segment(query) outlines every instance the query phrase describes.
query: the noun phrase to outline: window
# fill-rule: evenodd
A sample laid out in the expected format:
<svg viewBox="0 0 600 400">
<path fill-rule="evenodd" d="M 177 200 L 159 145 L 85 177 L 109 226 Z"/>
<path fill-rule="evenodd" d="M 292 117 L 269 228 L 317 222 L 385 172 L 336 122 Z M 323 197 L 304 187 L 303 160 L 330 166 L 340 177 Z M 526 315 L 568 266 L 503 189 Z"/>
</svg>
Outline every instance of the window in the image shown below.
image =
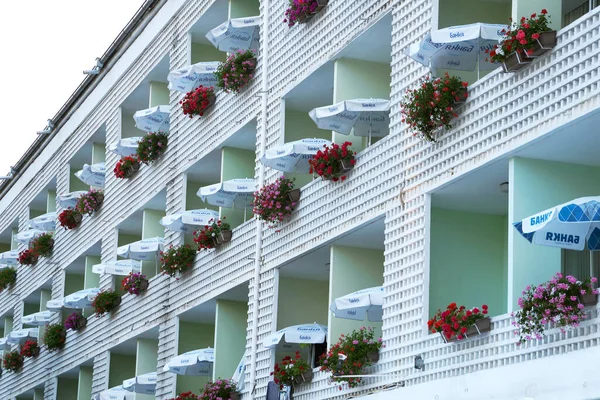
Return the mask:
<svg viewBox="0 0 600 400">
<path fill-rule="evenodd" d="M 582 251 L 570 250 L 565 250 L 563 249 L 561 253 L 561 265 L 563 274 L 571 275 L 581 280 L 588 278 L 592 276 L 598 277 L 600 274 L 600 252 L 591 252 L 586 249 Z"/>
<path fill-rule="evenodd" d="M 563 17 L 562 26 L 566 26 L 587 13 L 596 7 L 600 4 L 600 0 L 563 0 Z"/>
</svg>

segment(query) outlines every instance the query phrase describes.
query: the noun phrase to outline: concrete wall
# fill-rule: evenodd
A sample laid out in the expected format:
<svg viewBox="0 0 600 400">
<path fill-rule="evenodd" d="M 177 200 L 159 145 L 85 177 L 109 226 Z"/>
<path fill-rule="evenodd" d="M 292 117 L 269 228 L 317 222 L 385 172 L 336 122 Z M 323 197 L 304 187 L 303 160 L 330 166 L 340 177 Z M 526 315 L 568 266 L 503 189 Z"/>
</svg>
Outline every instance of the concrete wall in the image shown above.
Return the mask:
<svg viewBox="0 0 600 400">
<path fill-rule="evenodd" d="M 142 226 L 142 239 L 146 239 L 156 237 L 164 237 L 165 228 L 160 223 L 160 221 L 166 214 L 164 210 L 143 209 Z M 158 261 L 142 261 L 142 272 L 147 275 L 150 279 L 158 273 Z"/>
<path fill-rule="evenodd" d="M 229 0 L 229 19 L 255 16 L 259 16 L 259 0 Z"/>
<path fill-rule="evenodd" d="M 128 379 L 135 376 L 136 368 L 136 359 L 135 355 L 129 354 L 121 354 L 110 352 L 110 362 L 108 386 L 110 388 L 117 386 L 122 385 L 123 380 Z"/>
<path fill-rule="evenodd" d="M 135 127 L 135 122 L 133 118 L 134 111 L 130 110 L 121 109 L 121 138 L 134 137 L 142 137 L 145 133 Z"/>
<path fill-rule="evenodd" d="M 191 43 L 191 60 L 192 64 L 201 62 L 220 61 L 225 61 L 228 53 L 222 52 L 211 45 L 200 44 L 196 43 Z"/>
<path fill-rule="evenodd" d="M 166 83 L 153 81 L 149 83 L 149 107 L 153 107 L 161 105 L 169 105 L 169 100 L 170 92 L 168 88 L 168 84 Z"/>
<path fill-rule="evenodd" d="M 210 347 L 214 347 L 215 337 L 215 325 L 190 322 L 179 320 L 179 331 L 178 354 L 182 354 L 189 351 Z M 189 391 L 196 393 L 200 392 L 204 385 L 213 377 L 197 376 L 191 376 L 177 375 L 176 392 L 179 393 Z"/>
<path fill-rule="evenodd" d="M 89 366 L 80 366 L 79 371 L 77 400 L 87 400 L 91 398 L 92 391 L 93 371 L 93 367 Z"/>
<path fill-rule="evenodd" d="M 235 179 L 254 178 L 255 154 L 253 151 L 230 147 L 222 147 L 221 172 L 221 182 L 228 180 Z M 226 218 L 233 228 L 240 225 L 244 222 L 244 210 L 231 209 L 222 207 L 220 212 L 222 217 Z M 246 220 L 252 218 L 252 209 L 250 206 L 246 211 Z"/>
<path fill-rule="evenodd" d="M 136 344 L 137 348 L 136 355 L 136 366 L 135 375 L 138 376 L 143 374 L 157 371 L 158 344 L 158 340 L 150 339 L 138 339 Z M 147 400 L 154 399 L 155 396 L 140 394 L 135 393 L 135 400 Z"/>
<path fill-rule="evenodd" d="M 68 378 L 58 377 L 58 388 L 57 393 L 56 400 L 72 400 L 77 399 L 78 393 L 78 378 Z"/>
<path fill-rule="evenodd" d="M 512 0 L 513 8 L 512 18 L 516 21 L 520 20 L 521 17 L 528 17 L 534 13 L 540 13 L 543 8 L 547 9 L 548 13 L 552 18 L 550 18 L 550 28 L 557 30 L 561 28 L 562 6 L 563 0 Z"/>
<path fill-rule="evenodd" d="M 65 288 L 64 295 L 66 296 L 80 290 L 84 289 L 84 274 L 80 274 L 66 273 L 65 276 Z"/>
<path fill-rule="evenodd" d="M 90 186 L 84 183 L 75 176 L 75 173 L 81 168 L 70 168 L 68 192 L 73 192 L 71 191 L 90 190 Z"/>
<path fill-rule="evenodd" d="M 231 378 L 244 353 L 246 344 L 246 331 L 248 316 L 248 304 L 243 302 L 224 300 L 217 300 L 215 322 L 215 340 L 214 344 L 215 352 L 215 360 L 213 372 L 213 378 Z"/>
<path fill-rule="evenodd" d="M 56 210 L 56 191 L 54 190 L 49 190 L 47 194 L 47 212 L 55 212 Z"/>
</svg>

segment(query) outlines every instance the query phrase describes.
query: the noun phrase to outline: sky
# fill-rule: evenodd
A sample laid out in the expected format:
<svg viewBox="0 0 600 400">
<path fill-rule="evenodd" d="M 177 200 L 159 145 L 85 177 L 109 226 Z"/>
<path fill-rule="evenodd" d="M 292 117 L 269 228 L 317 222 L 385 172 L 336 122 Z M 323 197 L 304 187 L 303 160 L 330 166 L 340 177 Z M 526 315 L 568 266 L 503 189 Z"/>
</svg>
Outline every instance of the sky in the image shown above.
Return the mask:
<svg viewBox="0 0 600 400">
<path fill-rule="evenodd" d="M 91 69 L 95 64 L 95 58 L 102 55 L 144 2 L 144 0 L 103 0 L 99 1 L 83 0 L 29 0 L 25 1 L 4 1 L 0 7 L 0 105 L 3 117 L 0 151 L 0 176 L 8 173 L 11 166 L 15 164 L 33 143 L 37 136 L 36 132 L 44 129 L 48 119 L 54 116 L 86 76 L 81 71 Z"/>
</svg>

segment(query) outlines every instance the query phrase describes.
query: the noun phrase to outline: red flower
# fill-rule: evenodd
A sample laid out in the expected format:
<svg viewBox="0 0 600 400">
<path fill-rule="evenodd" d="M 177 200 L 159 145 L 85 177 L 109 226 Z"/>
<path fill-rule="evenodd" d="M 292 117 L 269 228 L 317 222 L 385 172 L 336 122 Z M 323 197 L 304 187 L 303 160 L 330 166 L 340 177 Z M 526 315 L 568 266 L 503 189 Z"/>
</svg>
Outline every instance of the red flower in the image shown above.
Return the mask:
<svg viewBox="0 0 600 400">
<path fill-rule="evenodd" d="M 542 9 L 541 13 L 543 14 L 547 14 L 547 10 L 546 9 Z"/>
</svg>

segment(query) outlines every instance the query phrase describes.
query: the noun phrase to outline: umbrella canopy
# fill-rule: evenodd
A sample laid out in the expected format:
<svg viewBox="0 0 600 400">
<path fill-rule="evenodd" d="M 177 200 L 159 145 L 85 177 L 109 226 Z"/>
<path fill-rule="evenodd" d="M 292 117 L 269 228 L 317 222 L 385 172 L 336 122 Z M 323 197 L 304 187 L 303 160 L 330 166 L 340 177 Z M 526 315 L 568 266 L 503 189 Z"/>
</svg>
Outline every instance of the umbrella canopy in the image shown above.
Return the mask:
<svg viewBox="0 0 600 400">
<path fill-rule="evenodd" d="M 486 71 L 493 70 L 501 65 L 486 60 L 487 56 L 486 51 L 492 50 L 496 44 L 504 38 L 509 27 L 507 25 L 495 24 L 474 23 L 469 25 L 455 26 L 431 32 L 420 43 L 414 44 L 405 50 L 405 54 L 425 66 L 436 68 L 455 70 L 472 71 L 476 69 Z"/>
<path fill-rule="evenodd" d="M 316 139 L 304 139 L 287 143 L 267 150 L 260 160 L 262 164 L 269 167 L 280 171 L 287 172 L 309 173 L 310 168 L 309 161 L 319 150 L 322 150 L 324 145 L 331 146 L 331 142 L 324 139 Z"/>
<path fill-rule="evenodd" d="M 217 80 L 216 76 L 214 74 L 221 62 L 213 61 L 215 62 L 202 62 L 195 64 L 170 72 L 167 78 L 169 82 L 168 88 L 171 90 L 176 90 L 183 93 L 189 92 L 200 86 L 211 87 L 216 86 Z"/>
<path fill-rule="evenodd" d="M 108 150 L 122 157 L 131 156 L 136 155 L 139 142 L 143 137 L 130 137 L 128 138 L 124 138 L 120 139 L 115 143 L 113 143 L 108 146 Z"/>
<path fill-rule="evenodd" d="M 9 350 L 11 349 L 11 345 L 8 342 L 7 338 L 5 337 L 1 338 L 0 339 L 0 351 L 5 350 Z"/>
<path fill-rule="evenodd" d="M 56 225 L 57 213 L 55 212 L 51 212 L 44 214 L 29 220 L 29 224 L 30 228 L 35 229 L 46 231 L 51 231 L 55 230 Z"/>
<path fill-rule="evenodd" d="M 63 300 L 63 306 L 66 308 L 76 309 L 91 308 L 93 300 L 100 291 L 100 288 L 90 288 L 78 291 L 67 296 Z"/>
<path fill-rule="evenodd" d="M 311 344 L 325 343 L 328 328 L 324 325 L 313 323 L 311 324 L 305 324 L 287 327 L 276 332 L 266 338 L 263 342 L 263 346 L 267 348 L 275 348 L 280 343 L 283 338 L 286 343 Z"/>
<path fill-rule="evenodd" d="M 56 313 L 61 311 L 64 306 L 64 300 L 65 299 L 62 298 L 58 299 L 54 299 L 47 301 L 46 306 L 47 310 L 53 313 Z"/>
<path fill-rule="evenodd" d="M 230 208 L 243 209 L 251 207 L 254 195 L 256 184 L 255 179 L 234 179 L 211 185 L 200 188 L 197 193 L 201 200 L 215 206 Z"/>
<path fill-rule="evenodd" d="M 43 326 L 49 324 L 51 321 L 53 314 L 51 311 L 43 311 L 28 315 L 22 317 L 22 324 L 24 325 Z"/>
<path fill-rule="evenodd" d="M 101 392 L 96 396 L 94 400 L 134 400 L 135 396 L 133 393 L 126 390 L 121 386 L 117 386 Z"/>
<path fill-rule="evenodd" d="M 15 240 L 19 243 L 24 244 L 28 244 L 35 238 L 43 234 L 47 233 L 47 231 L 40 230 L 36 229 L 27 229 L 29 230 L 19 232 L 16 236 Z"/>
<path fill-rule="evenodd" d="M 216 221 L 219 217 L 219 212 L 214 210 L 206 209 L 200 209 L 198 210 L 190 210 L 175 214 L 167 215 L 161 219 L 160 224 L 171 231 L 189 233 L 209 224 L 211 220 Z"/>
<path fill-rule="evenodd" d="M 164 238 L 160 237 L 154 237 L 137 241 L 117 248 L 117 254 L 119 257 L 128 258 L 136 260 L 155 260 L 160 252 L 163 251 L 164 243 Z"/>
<path fill-rule="evenodd" d="M 212 368 L 214 361 L 214 349 L 209 348 L 205 348 L 184 353 L 169 360 L 162 370 L 180 375 L 208 376 L 212 375 Z"/>
<path fill-rule="evenodd" d="M 151 108 L 138 111 L 134 114 L 135 126 L 139 129 L 146 132 L 159 132 L 159 131 L 167 133 L 169 132 L 170 118 L 170 110 L 168 105 L 160 105 Z"/>
<path fill-rule="evenodd" d="M 364 320 L 366 316 L 370 322 L 382 322 L 382 309 L 384 293 L 384 288 L 380 286 L 360 290 L 335 299 L 330 306 L 330 310 L 334 313 L 335 317 L 340 318 L 356 320 Z"/>
<path fill-rule="evenodd" d="M 104 162 L 100 162 L 92 165 L 84 164 L 83 169 L 75 173 L 76 177 L 86 184 L 97 187 L 103 188 L 105 184 L 105 172 L 106 170 Z"/>
<path fill-rule="evenodd" d="M 106 274 L 124 276 L 128 275 L 131 273 L 137 273 L 141 271 L 141 262 L 136 260 L 127 259 L 125 260 L 109 261 L 109 262 L 98 264 L 92 265 L 92 272 L 98 274 Z"/>
<path fill-rule="evenodd" d="M 314 109 L 309 112 L 310 117 L 317 125 L 319 129 L 332 130 L 342 134 L 349 135 L 354 128 L 354 136 L 365 136 L 382 137 L 389 134 L 389 119 L 390 101 L 386 99 L 354 99 L 343 101 L 330 106 L 320 107 Z"/>
<path fill-rule="evenodd" d="M 543 211 L 526 218 L 513 224 L 519 233 L 531 243 L 546 246 L 577 250 L 583 250 L 587 241 L 587 248 L 592 251 L 600 251 L 600 196 L 579 198 Z"/>
<path fill-rule="evenodd" d="M 13 250 L 1 253 L 0 254 L 0 264 L 8 265 L 10 266 L 14 266 L 19 265 L 18 261 L 19 251 L 17 250 Z"/>
<path fill-rule="evenodd" d="M 219 50 L 232 53 L 241 50 L 258 49 L 259 43 L 259 28 L 261 21 L 260 16 L 231 19 L 223 23 L 210 31 L 206 34 L 206 38 Z"/>
<path fill-rule="evenodd" d="M 140 375 L 130 379 L 123 381 L 122 387 L 127 391 L 136 393 L 154 395 L 156 390 L 157 374 L 156 372 L 152 372 L 146 374 Z"/>
<path fill-rule="evenodd" d="M 25 341 L 30 340 L 37 340 L 38 336 L 38 328 L 28 328 L 26 329 L 21 329 L 10 332 L 7 337 L 7 342 L 10 344 L 17 344 L 22 345 Z"/>
<path fill-rule="evenodd" d="M 245 364 L 246 354 L 244 354 L 244 355 L 238 364 L 234 373 L 231 380 L 235 382 L 236 382 L 236 387 L 240 392 L 243 391 L 245 383 L 246 366 Z"/>
<path fill-rule="evenodd" d="M 75 192 L 65 193 L 67 194 L 57 196 L 56 200 L 60 207 L 64 209 L 70 208 L 74 208 L 80 196 L 81 196 L 87 193 L 87 191 L 73 191 Z"/>
</svg>

